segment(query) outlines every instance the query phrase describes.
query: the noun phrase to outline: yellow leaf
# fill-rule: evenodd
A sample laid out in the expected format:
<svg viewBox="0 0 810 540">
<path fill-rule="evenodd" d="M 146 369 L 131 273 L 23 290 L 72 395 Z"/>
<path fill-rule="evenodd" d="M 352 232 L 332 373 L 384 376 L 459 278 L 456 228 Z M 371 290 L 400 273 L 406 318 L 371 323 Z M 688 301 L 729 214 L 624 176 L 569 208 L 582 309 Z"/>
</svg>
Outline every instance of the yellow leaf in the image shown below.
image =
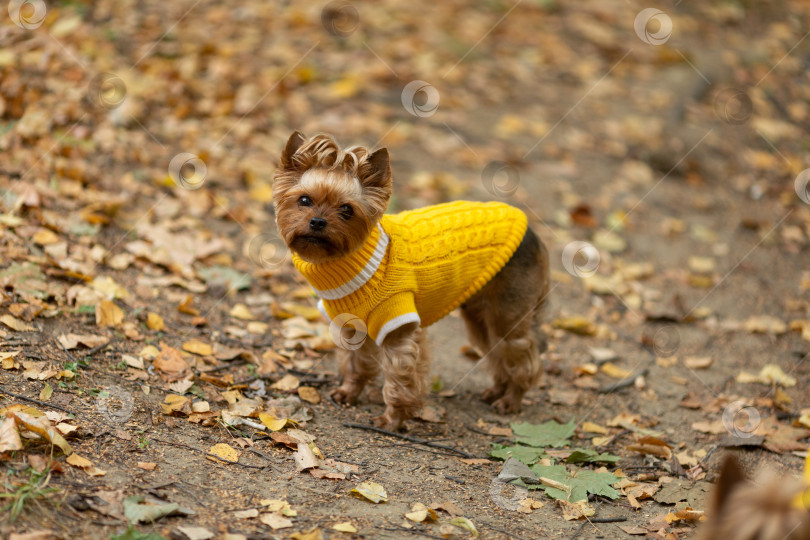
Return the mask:
<svg viewBox="0 0 810 540">
<path fill-rule="evenodd" d="M 287 528 L 293 526 L 293 522 L 285 517 L 275 513 L 267 513 L 261 515 L 259 519 L 264 524 L 270 527 L 275 530 L 278 529 Z"/>
<path fill-rule="evenodd" d="M 55 244 L 59 242 L 60 238 L 54 232 L 49 229 L 43 229 L 45 228 L 39 230 L 33 235 L 32 239 L 34 243 L 42 246 Z"/>
<path fill-rule="evenodd" d="M 73 466 L 78 468 L 85 469 L 92 467 L 93 463 L 89 460 L 75 453 L 74 453 L 66 458 L 67 463 Z"/>
<path fill-rule="evenodd" d="M 58 447 L 67 455 L 72 454 L 72 449 L 65 439 L 51 426 L 47 419 L 43 418 L 36 418 L 29 414 L 19 411 L 7 413 L 14 418 L 16 423 L 22 426 L 26 429 L 35 433 L 43 437 L 54 445 Z"/>
<path fill-rule="evenodd" d="M 613 378 L 620 379 L 628 378 L 631 374 L 631 372 L 622 368 L 621 368 L 610 362 L 607 362 L 600 367 L 601 371 L 609 376 Z"/>
<path fill-rule="evenodd" d="M 279 431 L 287 425 L 288 419 L 284 418 L 279 418 L 269 413 L 260 413 L 259 418 L 263 425 L 272 431 Z"/>
<path fill-rule="evenodd" d="M 359 91 L 359 79 L 357 75 L 350 74 L 331 84 L 329 87 L 330 94 L 334 97 L 340 99 L 344 99 L 352 97 Z"/>
<path fill-rule="evenodd" d="M 153 345 L 148 345 L 141 350 L 137 355 L 147 359 L 152 360 L 160 354 L 160 351 Z"/>
<path fill-rule="evenodd" d="M 456 517 L 449 521 L 451 524 L 462 528 L 470 532 L 473 536 L 477 538 L 479 534 L 477 530 L 472 521 L 465 517 Z"/>
<path fill-rule="evenodd" d="M 16 331 L 23 332 L 35 331 L 37 330 L 34 326 L 27 324 L 27 323 L 8 314 L 4 314 L 6 315 L 0 316 L 0 321 L 5 325 L 11 329 Z"/>
<path fill-rule="evenodd" d="M 173 412 L 179 412 L 190 403 L 190 399 L 184 396 L 176 394 L 168 394 L 165 398 L 163 403 L 160 404 L 163 414 L 168 415 L 172 415 Z"/>
<path fill-rule="evenodd" d="M 591 422 L 584 422 L 582 425 L 582 430 L 586 432 L 602 434 L 607 434 L 608 430 L 604 427 L 598 424 Z"/>
<path fill-rule="evenodd" d="M 161 316 L 153 312 L 148 312 L 146 324 L 148 328 L 155 331 L 159 331 L 163 330 L 164 326 L 164 322 Z"/>
<path fill-rule="evenodd" d="M 53 393 L 53 388 L 47 383 L 45 383 L 45 385 L 41 391 L 39 397 L 40 400 L 45 401 L 49 401 Z"/>
<path fill-rule="evenodd" d="M 213 354 L 213 349 L 211 345 L 197 340 L 191 340 L 183 343 L 182 348 L 184 350 L 191 353 L 202 356 L 209 356 Z"/>
<path fill-rule="evenodd" d="M 92 281 L 90 285 L 93 289 L 103 294 L 108 298 L 115 299 L 122 299 L 126 298 L 130 295 L 127 290 L 119 285 L 109 276 L 99 276 Z"/>
<path fill-rule="evenodd" d="M 23 445 L 13 417 L 9 415 L 5 419 L 0 426 L 0 453 L 15 451 L 23 449 Z"/>
<path fill-rule="evenodd" d="M 377 483 L 368 481 L 360 484 L 351 490 L 351 492 L 360 496 L 374 503 L 386 502 L 388 498 L 385 488 L 381 485 Z"/>
<path fill-rule="evenodd" d="M 298 388 L 300 383 L 297 377 L 290 374 L 286 374 L 283 378 L 276 382 L 271 385 L 271 389 L 272 388 L 283 391 L 290 391 L 294 390 Z"/>
<path fill-rule="evenodd" d="M 357 529 L 349 521 L 346 522 L 338 523 L 332 526 L 332 529 L 340 532 L 351 533 L 356 533 Z"/>
<path fill-rule="evenodd" d="M 320 403 L 321 399 L 320 395 L 316 389 L 311 387 L 302 386 L 298 388 L 298 394 L 301 399 L 312 404 L 316 404 Z"/>
<path fill-rule="evenodd" d="M 124 313 L 112 300 L 103 300 L 98 304 L 96 305 L 95 312 L 96 323 L 98 326 L 109 327 L 117 326 L 123 322 L 124 317 Z"/>
<path fill-rule="evenodd" d="M 596 325 L 583 317 L 575 316 L 555 319 L 553 322 L 553 326 L 579 335 L 594 335 L 597 330 Z"/>
<path fill-rule="evenodd" d="M 707 369 L 712 365 L 713 361 L 712 357 L 686 357 L 684 360 L 684 365 L 691 369 Z"/>
<path fill-rule="evenodd" d="M 303 318 L 311 322 L 321 320 L 322 316 L 321 312 L 315 307 L 290 302 L 286 302 L 280 305 L 284 311 Z"/>
<path fill-rule="evenodd" d="M 215 456 L 223 461 L 233 463 L 238 462 L 239 455 L 237 451 L 226 443 L 219 443 L 210 448 L 208 452 L 210 455 L 206 456 L 209 460 L 218 461 L 211 456 Z"/>
<path fill-rule="evenodd" d="M 253 320 L 255 317 L 246 305 L 241 303 L 236 303 L 233 307 L 229 312 L 232 317 L 242 320 Z"/>
</svg>

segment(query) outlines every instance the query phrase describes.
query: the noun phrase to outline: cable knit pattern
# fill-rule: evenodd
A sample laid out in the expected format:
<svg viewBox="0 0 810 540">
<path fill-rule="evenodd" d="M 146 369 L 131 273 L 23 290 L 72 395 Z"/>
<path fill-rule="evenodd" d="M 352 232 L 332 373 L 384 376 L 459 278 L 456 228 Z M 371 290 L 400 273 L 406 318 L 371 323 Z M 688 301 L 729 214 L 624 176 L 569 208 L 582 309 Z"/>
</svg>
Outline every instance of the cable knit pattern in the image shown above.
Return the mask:
<svg viewBox="0 0 810 540">
<path fill-rule="evenodd" d="M 527 231 L 527 217 L 522 211 L 503 203 L 483 203 L 459 201 L 383 216 L 379 227 L 371 233 L 362 247 L 351 255 L 321 264 L 308 263 L 294 255 L 293 262 L 322 299 L 320 306 L 330 319 L 344 313 L 355 315 L 366 323 L 369 335 L 380 345 L 388 333 L 404 324 L 418 322 L 425 328 L 445 316 L 481 289 L 510 259 Z"/>
</svg>

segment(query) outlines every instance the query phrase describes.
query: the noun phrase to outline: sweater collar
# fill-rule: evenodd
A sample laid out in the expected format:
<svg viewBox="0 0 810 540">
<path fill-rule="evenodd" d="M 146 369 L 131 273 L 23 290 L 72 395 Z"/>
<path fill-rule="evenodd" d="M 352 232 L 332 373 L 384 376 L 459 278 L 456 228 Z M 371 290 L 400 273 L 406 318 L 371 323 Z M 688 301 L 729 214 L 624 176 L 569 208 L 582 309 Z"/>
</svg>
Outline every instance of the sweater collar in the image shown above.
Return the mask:
<svg viewBox="0 0 810 540">
<path fill-rule="evenodd" d="M 378 269 L 385 255 L 389 241 L 389 237 L 379 223 L 376 228 L 371 232 L 362 246 L 352 254 L 322 263 L 312 263 L 305 261 L 293 253 L 293 261 L 296 268 L 314 288 L 317 295 L 326 300 L 336 300 L 352 294 L 368 282 Z"/>
</svg>

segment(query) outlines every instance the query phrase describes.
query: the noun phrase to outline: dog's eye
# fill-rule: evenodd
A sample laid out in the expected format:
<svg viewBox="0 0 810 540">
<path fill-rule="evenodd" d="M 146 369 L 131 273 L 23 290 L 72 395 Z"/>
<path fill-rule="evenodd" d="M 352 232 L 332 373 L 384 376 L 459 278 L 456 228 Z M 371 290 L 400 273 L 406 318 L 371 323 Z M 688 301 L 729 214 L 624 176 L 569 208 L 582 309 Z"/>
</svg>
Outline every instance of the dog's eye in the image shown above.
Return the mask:
<svg viewBox="0 0 810 540">
<path fill-rule="evenodd" d="M 308 207 L 312 206 L 313 202 L 311 198 L 305 195 L 304 195 L 300 197 L 299 198 L 297 202 L 297 203 L 299 207 L 303 206 Z"/>
<path fill-rule="evenodd" d="M 353 215 L 353 207 L 347 204 L 343 204 L 339 209 L 339 213 L 341 217 L 345 220 L 346 220 L 350 219 Z"/>
</svg>

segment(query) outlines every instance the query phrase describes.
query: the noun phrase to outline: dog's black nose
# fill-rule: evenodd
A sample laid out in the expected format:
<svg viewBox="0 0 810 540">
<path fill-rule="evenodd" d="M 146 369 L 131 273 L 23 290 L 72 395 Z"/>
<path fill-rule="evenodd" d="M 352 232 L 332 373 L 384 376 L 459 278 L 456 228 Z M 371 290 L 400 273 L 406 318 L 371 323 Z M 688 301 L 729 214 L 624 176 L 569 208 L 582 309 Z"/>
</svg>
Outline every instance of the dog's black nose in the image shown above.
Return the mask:
<svg viewBox="0 0 810 540">
<path fill-rule="evenodd" d="M 311 230 L 315 231 L 319 231 L 323 230 L 326 226 L 327 222 L 324 218 L 318 217 L 313 217 L 310 221 L 309 225 Z"/>
</svg>

